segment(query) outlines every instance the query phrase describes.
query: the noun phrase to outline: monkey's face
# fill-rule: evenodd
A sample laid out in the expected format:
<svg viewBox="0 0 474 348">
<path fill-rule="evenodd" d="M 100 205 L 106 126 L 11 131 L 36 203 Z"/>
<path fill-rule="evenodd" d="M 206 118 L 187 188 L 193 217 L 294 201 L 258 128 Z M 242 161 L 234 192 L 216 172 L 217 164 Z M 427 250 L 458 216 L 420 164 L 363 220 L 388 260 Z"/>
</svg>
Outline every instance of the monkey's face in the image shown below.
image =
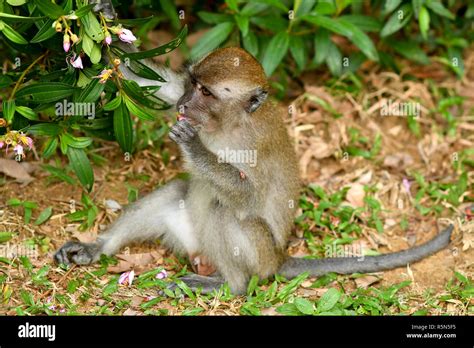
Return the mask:
<svg viewBox="0 0 474 348">
<path fill-rule="evenodd" d="M 215 50 L 200 61 L 188 68 L 188 77 L 184 94 L 177 103 L 178 112 L 188 119 L 190 123 L 207 132 L 211 132 L 221 129 L 230 129 L 242 122 L 248 121 L 258 115 L 252 115 L 267 98 L 267 81 L 262 67 L 255 58 L 241 48 L 230 47 Z"/>
<path fill-rule="evenodd" d="M 188 119 L 191 124 L 208 132 L 218 130 L 220 121 L 219 114 L 223 111 L 221 106 L 223 104 L 215 94 L 207 87 L 197 80 L 194 76 L 190 76 L 187 81 L 184 95 L 179 100 L 177 104 L 177 109 L 179 113 Z"/>
</svg>

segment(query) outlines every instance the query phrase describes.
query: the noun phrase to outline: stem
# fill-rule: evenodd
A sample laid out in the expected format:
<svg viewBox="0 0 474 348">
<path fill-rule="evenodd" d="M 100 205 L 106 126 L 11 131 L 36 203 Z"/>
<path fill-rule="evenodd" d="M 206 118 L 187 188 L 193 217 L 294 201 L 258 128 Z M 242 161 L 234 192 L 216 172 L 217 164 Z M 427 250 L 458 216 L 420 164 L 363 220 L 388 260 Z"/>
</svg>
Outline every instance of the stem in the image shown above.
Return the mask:
<svg viewBox="0 0 474 348">
<path fill-rule="evenodd" d="M 10 101 L 13 100 L 14 96 L 26 75 L 33 67 L 35 65 L 49 53 L 48 49 L 47 51 L 40 56 L 34 61 L 25 69 L 16 83 L 12 92 L 8 100 Z"/>
</svg>

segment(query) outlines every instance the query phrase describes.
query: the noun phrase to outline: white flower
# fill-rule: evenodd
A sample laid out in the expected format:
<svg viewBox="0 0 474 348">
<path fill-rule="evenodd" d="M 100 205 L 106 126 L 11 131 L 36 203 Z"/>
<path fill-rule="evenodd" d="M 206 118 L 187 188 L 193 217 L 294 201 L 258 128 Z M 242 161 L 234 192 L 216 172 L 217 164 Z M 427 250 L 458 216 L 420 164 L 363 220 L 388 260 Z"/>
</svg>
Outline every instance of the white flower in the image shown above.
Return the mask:
<svg viewBox="0 0 474 348">
<path fill-rule="evenodd" d="M 127 43 L 131 43 L 137 39 L 130 30 L 121 28 L 117 33 L 119 37 L 120 40 Z"/>
<path fill-rule="evenodd" d="M 71 65 L 75 68 L 83 69 L 83 65 L 81 57 L 78 55 L 74 54 L 72 58 L 70 60 Z"/>
</svg>

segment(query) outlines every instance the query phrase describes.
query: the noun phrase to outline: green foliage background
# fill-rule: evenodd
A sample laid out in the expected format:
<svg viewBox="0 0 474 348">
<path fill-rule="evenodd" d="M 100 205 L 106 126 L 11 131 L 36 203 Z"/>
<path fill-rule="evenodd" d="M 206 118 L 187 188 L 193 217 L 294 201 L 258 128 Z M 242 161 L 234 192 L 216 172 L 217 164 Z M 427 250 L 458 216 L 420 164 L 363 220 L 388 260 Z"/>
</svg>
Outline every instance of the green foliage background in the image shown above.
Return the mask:
<svg viewBox="0 0 474 348">
<path fill-rule="evenodd" d="M 160 76 L 140 63 L 139 59 L 158 56 L 178 47 L 186 38 L 188 27 L 195 31 L 209 29 L 190 51 L 184 43 L 180 48 L 190 59 L 196 59 L 221 45 L 241 45 L 258 58 L 269 76 L 274 75 L 273 86 L 283 94 L 289 80 L 307 71 L 318 69 L 328 70 L 336 77 L 356 73 L 366 60 L 374 61 L 386 69 L 399 70 L 397 55 L 424 66 L 432 61 L 439 61 L 460 78 L 464 75 L 462 50 L 470 45 L 474 36 L 473 24 L 474 4 L 451 0 L 387 0 L 383 1 L 337 0 L 267 0 L 245 1 L 232 0 L 211 2 L 187 1 L 178 6 L 171 0 L 122 1 L 117 8 L 119 19 L 116 23 L 132 29 L 142 42 L 147 40 L 147 33 L 157 27 L 171 30 L 176 33 L 176 38 L 167 44 L 142 54 L 128 55 L 116 48 L 104 51 L 111 57 L 128 58 L 136 73 L 147 78 L 161 80 Z M 112 67 L 102 59 L 104 35 L 98 15 L 93 13 L 86 0 L 0 0 L 0 56 L 3 62 L 14 62 L 18 58 L 22 63 L 18 68 L 5 71 L 0 77 L 2 108 L 0 115 L 6 122 L 6 127 L 0 127 L 0 135 L 12 130 L 22 131 L 44 140 L 41 144 L 41 156 L 46 159 L 61 154 L 69 159 L 69 166 L 86 189 L 92 191 L 94 179 L 90 158 L 99 163 L 102 158 L 87 152 L 95 146 L 94 139 L 99 138 L 118 142 L 124 153 L 131 153 L 151 142 L 161 145 L 168 126 L 158 111 L 169 107 L 154 96 L 155 88 L 140 88 L 136 83 L 122 79 L 111 79 L 102 85 L 96 77 L 103 69 Z M 81 39 L 72 49 L 78 54 L 82 52 L 84 58 L 84 69 L 79 70 L 66 63 L 66 55 L 62 47 L 62 34 L 56 33 L 52 24 L 62 16 L 67 15 L 74 11 L 78 19 L 71 21 L 71 28 Z M 63 100 L 76 103 L 95 103 L 95 114 L 93 118 L 55 115 L 55 103 Z M 60 168 L 45 166 L 54 175 L 65 178 Z M 159 132 L 149 132 L 151 120 Z"/>
</svg>

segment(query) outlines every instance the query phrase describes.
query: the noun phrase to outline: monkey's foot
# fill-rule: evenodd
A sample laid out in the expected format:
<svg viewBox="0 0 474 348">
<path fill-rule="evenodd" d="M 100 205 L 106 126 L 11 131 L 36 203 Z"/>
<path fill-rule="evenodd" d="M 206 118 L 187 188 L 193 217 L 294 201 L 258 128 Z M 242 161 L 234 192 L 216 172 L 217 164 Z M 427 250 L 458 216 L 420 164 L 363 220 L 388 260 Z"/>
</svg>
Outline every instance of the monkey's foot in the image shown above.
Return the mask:
<svg viewBox="0 0 474 348">
<path fill-rule="evenodd" d="M 195 274 L 189 274 L 178 279 L 183 282 L 195 293 L 198 289 L 202 289 L 201 294 L 207 294 L 211 293 L 215 290 L 219 290 L 221 286 L 225 283 L 222 278 L 217 276 L 213 277 L 203 276 Z M 172 283 L 167 288 L 174 291 L 178 286 L 176 283 Z"/>
<path fill-rule="evenodd" d="M 97 245 L 93 244 L 88 244 L 79 242 L 69 241 L 60 248 L 54 255 L 54 259 L 57 264 L 64 264 L 69 265 L 73 263 L 80 265 L 86 265 L 92 263 L 97 252 Z"/>
</svg>

